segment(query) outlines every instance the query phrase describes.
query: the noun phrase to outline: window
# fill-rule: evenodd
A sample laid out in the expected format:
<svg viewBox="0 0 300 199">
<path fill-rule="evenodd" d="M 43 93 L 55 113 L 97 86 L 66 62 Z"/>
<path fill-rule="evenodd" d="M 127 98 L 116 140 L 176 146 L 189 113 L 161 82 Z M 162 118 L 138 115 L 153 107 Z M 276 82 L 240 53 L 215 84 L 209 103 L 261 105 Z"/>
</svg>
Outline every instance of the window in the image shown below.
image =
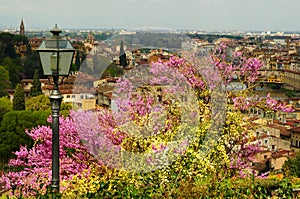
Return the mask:
<svg viewBox="0 0 300 199">
<path fill-rule="evenodd" d="M 268 140 L 267 139 L 264 141 L 266 145 L 267 143 L 268 145 Z"/>
<path fill-rule="evenodd" d="M 75 98 L 75 95 L 72 95 L 72 98 Z"/>
<path fill-rule="evenodd" d="M 272 150 L 275 150 L 275 145 L 272 145 Z"/>
<path fill-rule="evenodd" d="M 66 98 L 70 98 L 70 95 L 67 95 Z"/>
<path fill-rule="evenodd" d="M 267 155 L 264 155 L 264 159 L 267 159 Z"/>
</svg>

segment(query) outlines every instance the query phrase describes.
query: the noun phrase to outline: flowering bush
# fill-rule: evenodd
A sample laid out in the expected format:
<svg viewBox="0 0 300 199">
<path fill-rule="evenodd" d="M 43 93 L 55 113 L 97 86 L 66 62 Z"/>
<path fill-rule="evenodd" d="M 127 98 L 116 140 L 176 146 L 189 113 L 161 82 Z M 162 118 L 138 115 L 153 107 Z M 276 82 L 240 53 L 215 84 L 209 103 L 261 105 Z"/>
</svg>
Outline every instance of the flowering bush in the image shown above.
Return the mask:
<svg viewBox="0 0 300 199">
<path fill-rule="evenodd" d="M 60 130 L 61 190 L 64 195 L 70 197 L 80 196 L 109 198 L 122 196 L 131 197 L 141 196 L 157 198 L 179 196 L 177 190 L 183 189 L 190 184 L 202 186 L 201 181 L 209 183 L 221 182 L 228 178 L 247 177 L 257 175 L 250 169 L 252 159 L 258 150 L 258 146 L 249 144 L 251 137 L 249 133 L 248 121 L 244 120 L 242 112 L 251 107 L 259 107 L 264 109 L 275 110 L 291 111 L 291 108 L 270 98 L 270 96 L 258 100 L 254 97 L 248 95 L 255 82 L 262 63 L 257 59 L 243 57 L 239 51 L 228 56 L 226 46 L 221 45 L 211 57 L 203 60 L 196 56 L 189 56 L 185 59 L 174 56 L 167 62 L 159 61 L 155 63 L 151 63 L 149 67 L 138 67 L 129 71 L 125 76 L 119 79 L 115 87 L 113 101 L 117 107 L 111 110 L 101 108 L 95 112 L 72 112 L 69 118 L 60 118 Z M 31 149 L 21 146 L 20 151 L 16 152 L 17 158 L 10 161 L 9 166 L 23 167 L 22 171 L 14 171 L 6 173 L 2 176 L 2 181 L 6 181 L 6 187 L 18 190 L 18 194 L 34 195 L 38 192 L 45 192 L 45 185 L 49 184 L 51 161 L 51 131 L 49 127 L 43 126 L 27 132 L 35 141 L 35 146 Z M 248 89 L 239 91 L 225 89 L 235 79 L 246 84 Z"/>
<path fill-rule="evenodd" d="M 42 194 L 46 193 L 49 183 L 49 179 L 51 179 L 52 141 L 51 142 L 52 133 L 51 128 L 47 126 L 39 126 L 26 133 L 31 136 L 35 143 L 33 148 L 29 149 L 25 146 L 21 146 L 19 151 L 15 152 L 16 158 L 9 161 L 9 165 L 13 168 L 19 168 L 20 171 L 15 170 L 5 173 L 1 176 L 1 181 L 4 181 L 7 189 L 12 189 L 17 196 L 21 195 L 26 196 L 34 195 L 38 193 Z M 70 180 L 74 176 L 91 169 L 93 164 L 97 163 L 97 160 L 92 157 L 81 143 L 76 130 L 73 120 L 70 118 L 66 118 L 60 117 L 60 174 L 62 182 Z M 61 189 L 64 193 L 67 187 L 62 186 Z M 51 117 L 47 120 L 51 123 Z"/>
</svg>

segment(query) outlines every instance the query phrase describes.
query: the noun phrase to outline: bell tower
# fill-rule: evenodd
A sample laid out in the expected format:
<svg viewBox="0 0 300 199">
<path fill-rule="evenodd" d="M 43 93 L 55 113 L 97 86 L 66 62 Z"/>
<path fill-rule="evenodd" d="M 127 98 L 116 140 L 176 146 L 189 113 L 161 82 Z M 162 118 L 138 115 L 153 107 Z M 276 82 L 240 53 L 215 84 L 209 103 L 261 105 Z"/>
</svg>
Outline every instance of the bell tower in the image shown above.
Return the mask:
<svg viewBox="0 0 300 199">
<path fill-rule="evenodd" d="M 26 36 L 25 35 L 25 29 L 24 25 L 23 18 L 22 18 L 20 26 L 20 30 L 19 34 L 22 35 Z"/>
</svg>

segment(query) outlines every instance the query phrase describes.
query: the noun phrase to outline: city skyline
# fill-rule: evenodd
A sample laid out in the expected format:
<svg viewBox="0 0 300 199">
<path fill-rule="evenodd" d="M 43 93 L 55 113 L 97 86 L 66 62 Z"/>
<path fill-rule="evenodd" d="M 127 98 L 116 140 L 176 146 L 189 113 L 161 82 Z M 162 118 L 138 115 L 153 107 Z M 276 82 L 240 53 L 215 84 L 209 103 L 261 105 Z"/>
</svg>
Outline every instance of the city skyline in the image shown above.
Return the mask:
<svg viewBox="0 0 300 199">
<path fill-rule="evenodd" d="M 92 0 L 88 1 L 78 0 L 62 0 L 64 1 L 53 0 L 48 2 L 35 0 L 2 0 L 0 7 L 0 27 L 18 27 L 22 18 L 24 19 L 25 27 L 34 29 L 37 28 L 52 28 L 54 24 L 58 24 L 62 29 L 73 28 L 93 28 L 97 29 L 124 28 L 130 29 L 148 27 L 158 27 L 172 29 L 222 30 L 273 31 L 300 31 L 300 24 L 296 23 L 300 18 L 297 13 L 297 9 L 300 5 L 300 1 L 294 0 L 253 0 L 249 1 L 237 0 L 191 0 L 187 1 L 171 0 Z"/>
</svg>

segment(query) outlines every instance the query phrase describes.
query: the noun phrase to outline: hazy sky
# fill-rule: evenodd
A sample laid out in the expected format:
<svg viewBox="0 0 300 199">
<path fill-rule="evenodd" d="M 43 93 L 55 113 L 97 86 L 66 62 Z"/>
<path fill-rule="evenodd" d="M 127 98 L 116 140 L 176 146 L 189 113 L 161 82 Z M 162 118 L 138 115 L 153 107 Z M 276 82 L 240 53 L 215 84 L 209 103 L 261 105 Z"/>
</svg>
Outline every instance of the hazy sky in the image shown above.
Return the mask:
<svg viewBox="0 0 300 199">
<path fill-rule="evenodd" d="M 174 29 L 226 30 L 236 30 L 289 31 L 300 31 L 300 0 L 1 0 L 0 7 L 0 26 L 19 26 L 21 18 L 24 18 L 25 28 L 51 28 L 57 23 L 61 29 L 70 28 L 130 28 L 153 27 L 160 27 Z"/>
</svg>

